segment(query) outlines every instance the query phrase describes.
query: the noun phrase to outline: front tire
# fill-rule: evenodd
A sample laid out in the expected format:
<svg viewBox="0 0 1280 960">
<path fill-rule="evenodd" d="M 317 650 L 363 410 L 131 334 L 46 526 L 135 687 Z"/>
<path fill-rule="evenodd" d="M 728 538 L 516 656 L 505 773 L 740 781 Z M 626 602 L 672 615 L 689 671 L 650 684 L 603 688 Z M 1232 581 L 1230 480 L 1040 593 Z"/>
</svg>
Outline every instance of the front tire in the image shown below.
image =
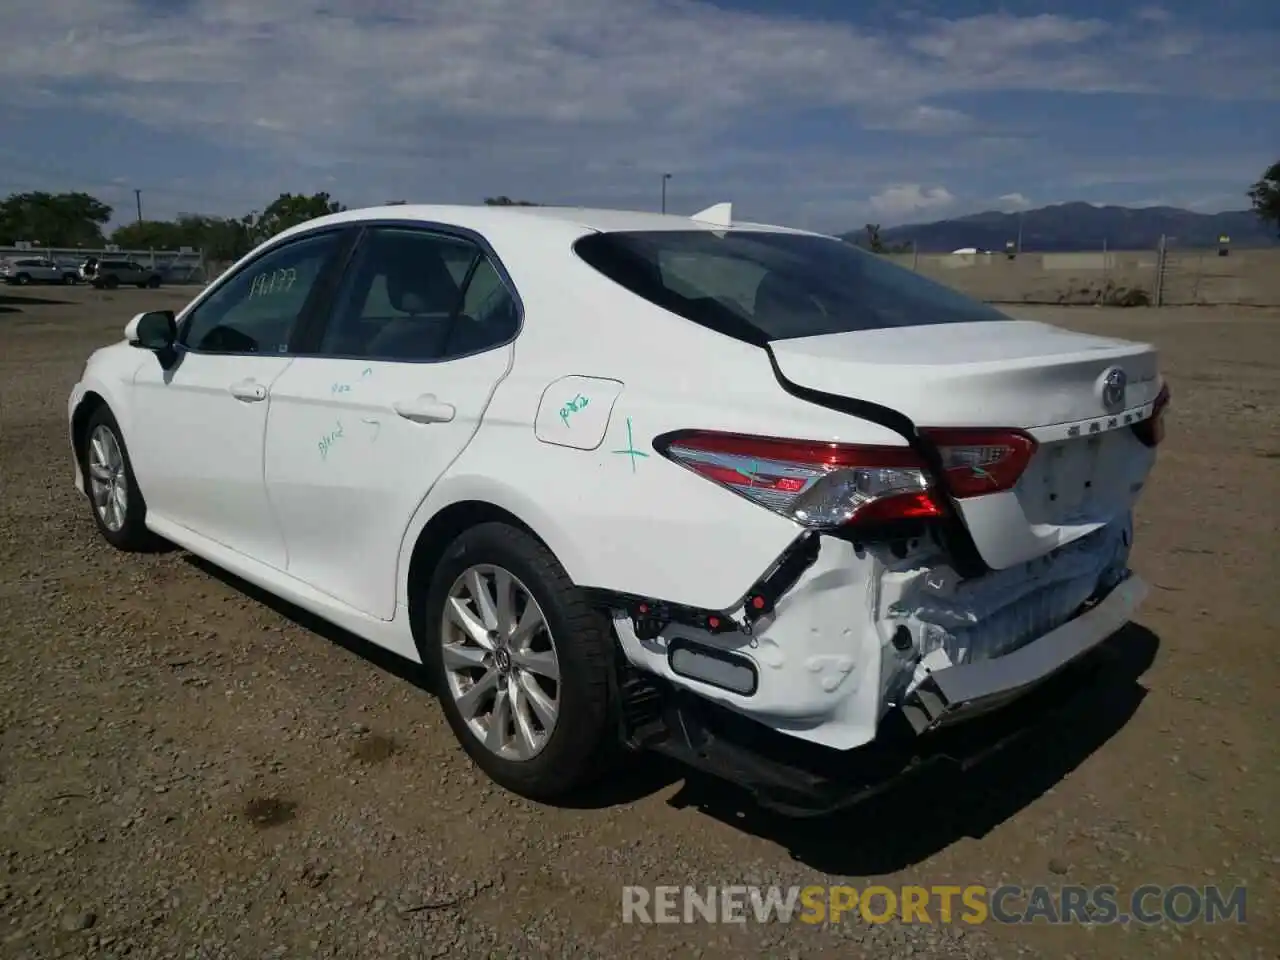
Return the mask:
<svg viewBox="0 0 1280 960">
<path fill-rule="evenodd" d="M 434 572 L 426 601 L 424 662 L 438 683 L 442 705 L 451 729 L 473 761 L 498 784 L 531 800 L 552 801 L 582 787 L 601 773 L 617 739 L 610 673 L 615 662 L 612 635 L 604 614 L 590 606 L 547 547 L 521 529 L 491 521 L 465 531 L 448 547 Z"/>
<path fill-rule="evenodd" d="M 138 486 L 120 429 L 109 408 L 101 405 L 89 418 L 81 451 L 81 465 L 93 517 L 102 536 L 115 548 L 129 552 L 147 550 L 156 540 L 145 525 L 146 505 Z"/>
</svg>

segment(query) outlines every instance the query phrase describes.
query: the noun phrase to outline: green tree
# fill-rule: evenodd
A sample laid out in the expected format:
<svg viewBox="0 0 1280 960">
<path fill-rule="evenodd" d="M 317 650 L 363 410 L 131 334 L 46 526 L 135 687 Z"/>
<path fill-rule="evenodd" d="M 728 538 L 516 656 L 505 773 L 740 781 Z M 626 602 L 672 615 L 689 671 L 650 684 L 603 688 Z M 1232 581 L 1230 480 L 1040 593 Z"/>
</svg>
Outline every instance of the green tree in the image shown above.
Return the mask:
<svg viewBox="0 0 1280 960">
<path fill-rule="evenodd" d="M 259 241 L 267 239 L 287 229 L 312 219 L 345 210 L 345 206 L 333 200 L 326 191 L 310 195 L 282 193 L 258 215 L 251 214 L 242 221 L 253 236 Z"/>
<path fill-rule="evenodd" d="M 1260 180 L 1253 184 L 1248 193 L 1254 211 L 1263 222 L 1273 224 L 1280 233 L 1280 162 L 1275 162 L 1267 169 Z"/>
<path fill-rule="evenodd" d="M 493 206 L 538 206 L 539 204 L 527 201 L 519 200 L 514 200 L 504 195 L 495 197 L 486 197 L 483 201 L 484 205 Z"/>
<path fill-rule="evenodd" d="M 113 209 L 90 195 L 80 192 L 53 194 L 45 192 L 14 193 L 0 203 L 0 244 L 10 245 L 18 241 L 32 241 L 49 247 L 100 246 L 104 241 L 102 228 L 110 219 Z"/>
<path fill-rule="evenodd" d="M 236 260 L 248 253 L 258 243 L 251 229 L 250 218 L 225 218 L 206 217 L 193 219 L 199 223 L 201 230 L 199 243 L 189 245 L 200 247 L 206 257 L 215 260 Z"/>
<path fill-rule="evenodd" d="M 185 245 L 178 240 L 179 228 L 176 223 L 168 221 L 155 221 L 145 220 L 124 225 L 112 232 L 111 242 L 126 250 L 170 250 Z"/>
</svg>

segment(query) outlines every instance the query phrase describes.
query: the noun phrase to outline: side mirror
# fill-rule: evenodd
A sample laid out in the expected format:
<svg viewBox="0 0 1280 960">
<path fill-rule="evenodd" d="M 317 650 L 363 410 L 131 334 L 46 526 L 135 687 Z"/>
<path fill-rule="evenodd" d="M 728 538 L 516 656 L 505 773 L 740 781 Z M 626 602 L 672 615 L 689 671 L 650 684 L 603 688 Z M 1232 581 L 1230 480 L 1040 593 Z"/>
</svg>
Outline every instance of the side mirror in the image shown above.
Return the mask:
<svg viewBox="0 0 1280 960">
<path fill-rule="evenodd" d="M 170 349 L 176 341 L 177 331 L 176 317 L 173 311 L 165 310 L 142 313 L 135 316 L 125 328 L 125 336 L 130 345 L 157 352 Z"/>
</svg>

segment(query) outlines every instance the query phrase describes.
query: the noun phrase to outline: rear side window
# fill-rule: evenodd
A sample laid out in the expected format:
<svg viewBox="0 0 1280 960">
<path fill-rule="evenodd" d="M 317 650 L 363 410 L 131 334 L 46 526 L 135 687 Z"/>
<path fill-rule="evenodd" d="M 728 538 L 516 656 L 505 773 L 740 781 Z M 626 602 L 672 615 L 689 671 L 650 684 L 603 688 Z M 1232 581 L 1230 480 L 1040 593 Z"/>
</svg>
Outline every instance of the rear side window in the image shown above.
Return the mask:
<svg viewBox="0 0 1280 960">
<path fill-rule="evenodd" d="M 640 297 L 696 323 L 741 340 L 755 343 L 856 331 L 961 322 L 1011 320 L 1000 311 L 845 242 L 824 237 L 749 230 L 712 231 L 706 230 L 599 233 L 580 239 L 574 249 L 586 263 Z"/>
<path fill-rule="evenodd" d="M 479 247 L 467 240 L 410 227 L 370 227 L 343 282 L 319 350 L 324 355 L 399 362 L 428 362 L 445 360 L 498 347 L 514 337 L 520 324 L 514 299 L 496 269 Z"/>
</svg>

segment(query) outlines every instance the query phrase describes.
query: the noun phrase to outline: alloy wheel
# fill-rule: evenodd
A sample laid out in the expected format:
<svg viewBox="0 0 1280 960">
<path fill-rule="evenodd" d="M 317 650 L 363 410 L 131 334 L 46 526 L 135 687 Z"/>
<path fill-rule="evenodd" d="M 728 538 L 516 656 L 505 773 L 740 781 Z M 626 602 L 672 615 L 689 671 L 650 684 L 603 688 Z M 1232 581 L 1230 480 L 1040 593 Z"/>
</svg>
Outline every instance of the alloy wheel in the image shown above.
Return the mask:
<svg viewBox="0 0 1280 960">
<path fill-rule="evenodd" d="M 123 454 L 114 433 L 104 425 L 98 425 L 90 436 L 87 459 L 90 488 L 95 511 L 105 527 L 113 533 L 120 531 L 125 524 L 128 501 L 128 480 L 126 474 Z"/>
<path fill-rule="evenodd" d="M 542 610 L 526 586 L 508 570 L 494 565 L 475 565 L 464 571 L 454 582 L 446 598 L 441 627 L 443 666 L 449 692 L 469 730 L 488 750 L 507 760 L 526 761 L 541 753 L 549 740 L 559 717 L 560 674 L 556 646 Z"/>
</svg>

